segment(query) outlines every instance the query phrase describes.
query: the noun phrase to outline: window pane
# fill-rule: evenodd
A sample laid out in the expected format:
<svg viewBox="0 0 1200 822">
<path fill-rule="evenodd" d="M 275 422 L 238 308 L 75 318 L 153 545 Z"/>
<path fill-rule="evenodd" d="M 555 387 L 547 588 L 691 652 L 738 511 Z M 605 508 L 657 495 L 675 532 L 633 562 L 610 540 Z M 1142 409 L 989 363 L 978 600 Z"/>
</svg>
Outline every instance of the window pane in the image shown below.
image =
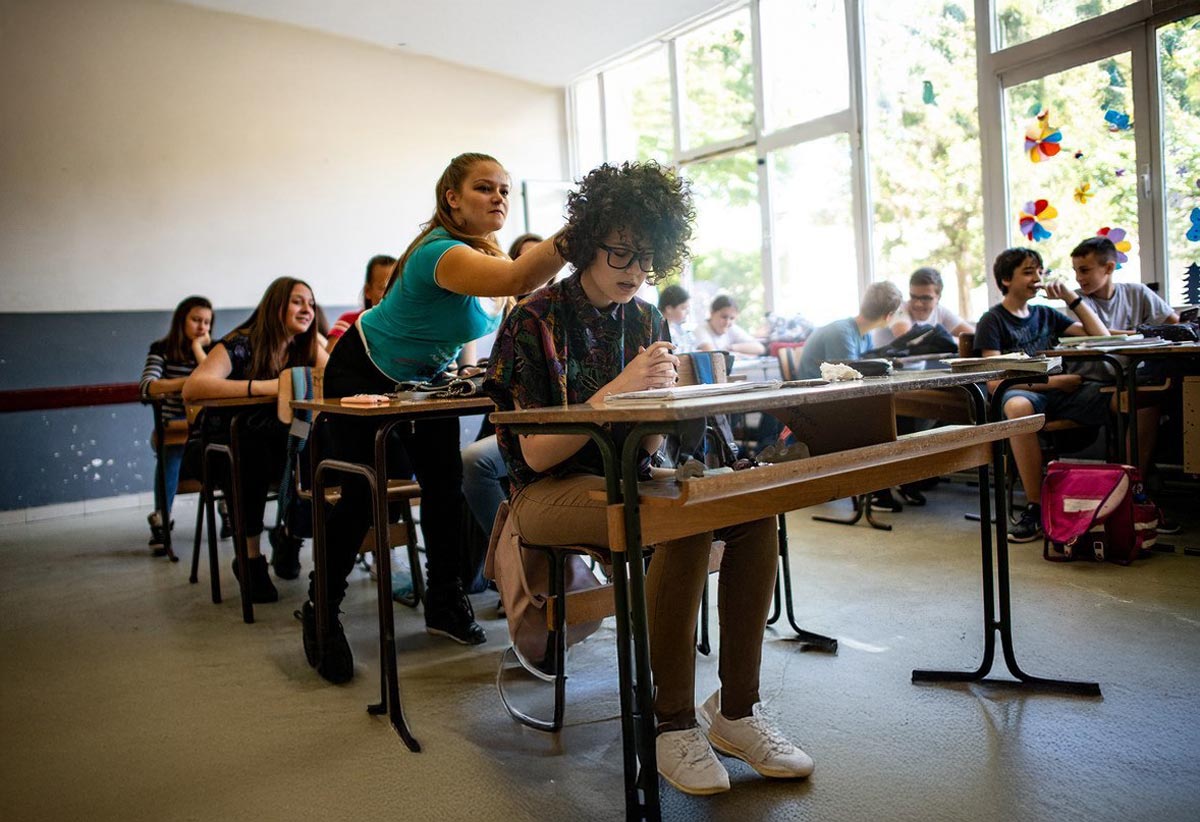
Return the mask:
<svg viewBox="0 0 1200 822">
<path fill-rule="evenodd" d="M 999 48 L 1005 48 L 1037 38 L 1139 1 L 1135 0 L 1026 0 L 1000 0 L 995 3 Z"/>
<path fill-rule="evenodd" d="M 576 160 L 579 166 L 576 172 L 581 174 L 603 163 L 604 157 L 598 81 L 597 77 L 590 77 L 576 83 L 573 87 L 576 145 L 578 153 Z"/>
<path fill-rule="evenodd" d="M 689 148 L 731 139 L 751 132 L 754 121 L 753 64 L 749 10 L 743 9 L 678 38 L 676 46 L 682 81 L 683 144 Z"/>
<path fill-rule="evenodd" d="M 1200 267 L 1193 270 L 1190 290 L 1185 279 L 1191 266 L 1200 264 L 1200 17 L 1193 17 L 1164 27 L 1158 31 L 1158 48 L 1163 116 L 1163 153 L 1165 168 L 1165 209 L 1167 236 L 1166 262 L 1168 275 L 1166 298 L 1175 304 L 1200 304 Z"/>
<path fill-rule="evenodd" d="M 1007 89 L 1005 93 L 1005 121 L 1009 178 L 1009 220 L 1012 245 L 1033 247 L 1041 253 L 1048 269 L 1074 283 L 1069 251 L 1082 240 L 1106 231 L 1125 257 L 1113 278 L 1118 281 L 1140 281 L 1137 174 L 1130 55 L 1124 53 Z M 1032 215 L 1022 230 L 1019 220 L 1022 212 Z"/>
<path fill-rule="evenodd" d="M 946 306 L 970 321 L 987 309 L 987 265 L 984 259 L 980 155 L 973 6 L 970 2 L 947 3 L 942 0 L 911 0 L 902 4 L 869 3 L 866 7 L 865 36 L 866 113 L 874 226 L 872 238 L 876 277 L 894 281 L 906 295 L 909 275 L 921 266 L 938 268 L 946 285 L 941 298 Z"/>
<path fill-rule="evenodd" d="M 765 127 L 768 132 L 844 110 L 849 106 L 849 79 L 846 42 L 846 20 L 843 0 L 763 0 L 760 6 L 760 16 L 764 86 Z"/>
<path fill-rule="evenodd" d="M 654 159 L 664 163 L 670 162 L 673 156 L 673 145 L 669 72 L 666 48 L 661 48 L 645 56 L 604 72 L 605 111 L 607 124 L 608 160 L 612 162 Z"/>
<path fill-rule="evenodd" d="M 706 320 L 711 299 L 719 293 L 727 293 L 735 299 L 740 309 L 738 324 L 751 333 L 758 333 L 764 314 L 761 256 L 762 227 L 758 196 L 757 168 L 753 151 L 740 151 L 686 166 L 682 173 L 692 181 L 697 216 L 692 247 L 692 321 L 697 324 Z"/>
<path fill-rule="evenodd" d="M 779 286 L 775 300 L 776 316 L 802 315 L 818 325 L 856 314 L 859 305 L 858 280 L 851 188 L 851 160 L 848 135 L 838 134 L 773 152 L 769 163 L 773 226 L 774 266 Z"/>
</svg>

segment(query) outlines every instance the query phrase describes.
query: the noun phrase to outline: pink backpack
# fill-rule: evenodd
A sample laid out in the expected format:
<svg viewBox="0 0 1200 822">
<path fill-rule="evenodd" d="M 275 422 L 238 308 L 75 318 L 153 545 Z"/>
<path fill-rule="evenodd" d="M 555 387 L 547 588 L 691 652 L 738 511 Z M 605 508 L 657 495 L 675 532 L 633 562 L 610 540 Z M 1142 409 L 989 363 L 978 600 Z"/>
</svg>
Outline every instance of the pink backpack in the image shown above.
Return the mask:
<svg viewBox="0 0 1200 822">
<path fill-rule="evenodd" d="M 1156 542 L 1159 510 L 1145 495 L 1139 471 L 1130 465 L 1074 463 L 1055 461 L 1048 465 L 1042 492 L 1042 522 L 1044 533 L 1044 558 L 1051 561 L 1069 561 L 1075 559 L 1106 560 L 1126 566 Z"/>
</svg>

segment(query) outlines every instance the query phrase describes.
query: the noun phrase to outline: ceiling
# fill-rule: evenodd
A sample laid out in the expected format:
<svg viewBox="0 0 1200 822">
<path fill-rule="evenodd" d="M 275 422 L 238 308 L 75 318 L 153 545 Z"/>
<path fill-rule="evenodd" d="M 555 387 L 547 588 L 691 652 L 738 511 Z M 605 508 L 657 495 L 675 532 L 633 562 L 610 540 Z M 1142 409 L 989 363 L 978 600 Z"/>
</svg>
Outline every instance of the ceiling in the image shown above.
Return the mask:
<svg viewBox="0 0 1200 822">
<path fill-rule="evenodd" d="M 293 25 L 416 54 L 424 55 L 549 86 L 564 86 L 587 69 L 729 2 L 720 0 L 354 0 L 180 0 L 191 5 Z"/>
</svg>

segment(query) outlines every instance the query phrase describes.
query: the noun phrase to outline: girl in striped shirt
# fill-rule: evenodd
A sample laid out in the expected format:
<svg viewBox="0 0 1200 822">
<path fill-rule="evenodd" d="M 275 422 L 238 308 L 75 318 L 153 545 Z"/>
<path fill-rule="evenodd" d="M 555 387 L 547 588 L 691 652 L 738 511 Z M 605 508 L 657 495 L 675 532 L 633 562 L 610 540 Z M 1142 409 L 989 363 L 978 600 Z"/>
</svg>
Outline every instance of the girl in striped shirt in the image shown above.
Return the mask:
<svg viewBox="0 0 1200 822">
<path fill-rule="evenodd" d="M 147 400 L 162 396 L 162 411 L 164 422 L 187 419 L 180 392 L 187 377 L 205 357 L 211 342 L 210 332 L 213 319 L 213 309 L 209 300 L 200 296 L 189 296 L 175 308 L 168 334 L 150 345 L 140 383 L 142 399 Z M 164 555 L 163 541 L 165 529 L 170 527 L 170 515 L 177 486 L 184 446 L 166 446 L 163 451 L 166 494 L 163 500 L 158 483 L 155 483 L 155 510 L 148 517 L 151 529 L 150 545 L 156 556 Z"/>
</svg>

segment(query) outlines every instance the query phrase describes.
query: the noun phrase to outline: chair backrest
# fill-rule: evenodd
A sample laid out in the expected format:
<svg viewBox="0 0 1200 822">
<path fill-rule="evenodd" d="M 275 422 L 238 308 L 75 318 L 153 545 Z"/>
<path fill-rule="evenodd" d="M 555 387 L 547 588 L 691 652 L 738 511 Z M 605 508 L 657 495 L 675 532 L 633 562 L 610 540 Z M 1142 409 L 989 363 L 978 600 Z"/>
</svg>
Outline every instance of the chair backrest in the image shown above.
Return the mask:
<svg viewBox="0 0 1200 822">
<path fill-rule="evenodd" d="M 960 334 L 958 339 L 959 357 L 974 357 L 974 351 L 975 334 L 970 332 L 965 332 Z"/>
<path fill-rule="evenodd" d="M 777 355 L 779 361 L 781 376 L 783 380 L 788 381 L 799 379 L 800 367 L 801 359 L 803 351 L 803 346 L 793 347 L 780 348 Z"/>
</svg>

